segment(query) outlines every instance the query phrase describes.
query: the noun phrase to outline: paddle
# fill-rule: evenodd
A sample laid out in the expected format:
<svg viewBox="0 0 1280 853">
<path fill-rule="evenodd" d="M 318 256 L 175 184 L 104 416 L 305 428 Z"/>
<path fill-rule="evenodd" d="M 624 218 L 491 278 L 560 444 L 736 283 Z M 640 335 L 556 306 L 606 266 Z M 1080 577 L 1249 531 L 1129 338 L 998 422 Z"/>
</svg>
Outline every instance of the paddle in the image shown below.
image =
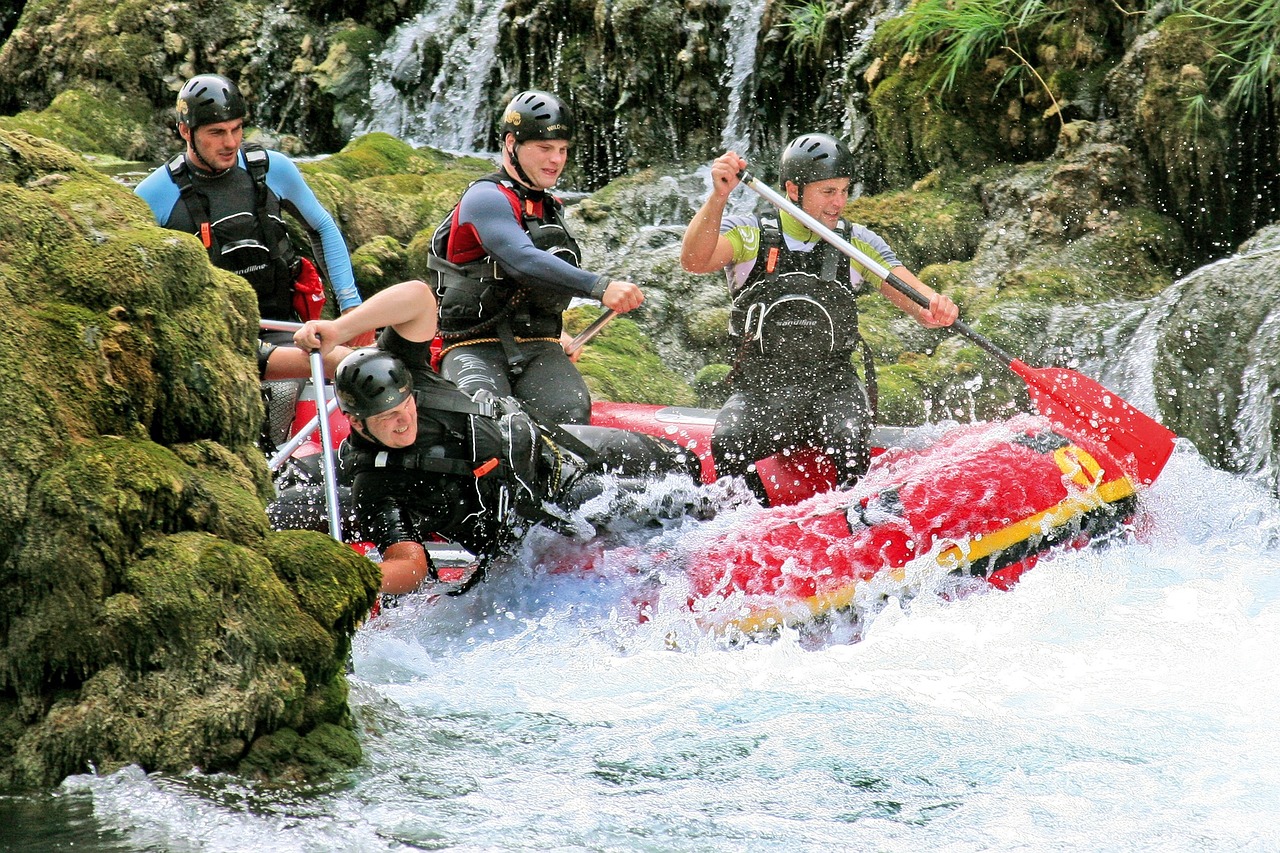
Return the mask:
<svg viewBox="0 0 1280 853">
<path fill-rule="evenodd" d="M 1072 370 L 1061 368 L 1033 368 L 1009 354 L 958 319 L 949 328 L 967 338 L 1007 366 L 1025 382 L 1036 409 L 1044 416 L 1068 432 L 1097 438 L 1126 470 L 1142 484 L 1150 484 L 1157 478 L 1172 452 L 1177 435 L 1097 382 Z M 808 227 L 827 242 L 916 303 L 927 309 L 929 302 L 921 293 L 862 252 L 772 188 L 762 183 L 744 169 L 737 176 L 749 188 Z"/>
<path fill-rule="evenodd" d="M 288 457 L 319 426 L 321 441 L 321 452 L 322 471 L 325 483 L 327 511 L 331 536 L 337 541 L 342 541 L 338 487 L 333 440 L 328 416 L 336 407 L 336 399 L 327 399 L 323 356 L 319 350 L 313 350 L 308 353 L 312 384 L 317 396 L 317 415 L 292 438 L 292 447 L 281 449 L 269 463 L 271 470 L 276 470 Z M 301 323 L 286 321 L 260 320 L 260 329 L 274 331 L 296 331 L 302 327 Z"/>
<path fill-rule="evenodd" d="M 564 348 L 567 355 L 571 356 L 578 352 L 583 346 L 593 338 L 611 321 L 618 315 L 613 309 L 608 309 L 567 344 Z"/>
<path fill-rule="evenodd" d="M 339 512 L 339 502 L 337 486 L 337 476 L 332 436 L 328 417 L 318 417 L 321 437 L 322 459 L 322 467 L 325 483 L 329 525 L 331 536 L 338 542 L 343 542 Z M 317 397 L 323 401 L 325 397 L 325 381 L 323 357 L 319 349 L 309 352 L 312 383 L 317 392 Z M 320 405 L 319 412 L 327 412 L 326 405 Z"/>
</svg>

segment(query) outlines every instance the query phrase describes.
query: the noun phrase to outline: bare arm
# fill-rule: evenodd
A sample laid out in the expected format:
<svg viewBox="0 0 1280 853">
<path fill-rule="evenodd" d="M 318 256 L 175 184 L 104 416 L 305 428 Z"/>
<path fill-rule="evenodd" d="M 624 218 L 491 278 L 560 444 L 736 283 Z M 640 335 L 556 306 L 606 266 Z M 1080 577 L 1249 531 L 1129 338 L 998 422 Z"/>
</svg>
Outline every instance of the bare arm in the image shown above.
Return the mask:
<svg viewBox="0 0 1280 853">
<path fill-rule="evenodd" d="M 371 297 L 358 307 L 350 310 L 334 320 L 319 320 L 306 322 L 294 335 L 295 344 L 305 349 L 319 349 L 327 354 L 337 344 L 382 327 L 391 326 L 406 340 L 417 342 L 428 341 L 435 337 L 437 326 L 437 303 L 430 286 L 419 280 L 409 280 L 389 287 Z"/>
<path fill-rule="evenodd" d="M 388 546 L 384 554 L 381 564 L 382 579 L 381 592 L 387 594 L 402 594 L 414 592 L 428 576 L 428 561 L 425 549 L 419 542 L 405 541 Z"/>
<path fill-rule="evenodd" d="M 908 284 L 929 300 L 929 308 L 925 309 L 887 283 L 881 283 L 880 291 L 883 296 L 922 325 L 929 328 L 937 328 L 949 326 L 958 318 L 958 308 L 950 297 L 935 291 L 923 283 L 904 266 L 898 266 L 890 270 L 891 274 Z"/>
<path fill-rule="evenodd" d="M 733 250 L 731 243 L 720 232 L 721 221 L 731 192 L 739 184 L 738 173 L 747 166 L 746 161 L 730 150 L 714 161 L 711 168 L 712 190 L 706 201 L 693 217 L 687 227 L 682 243 L 681 264 L 686 271 L 694 273 L 713 272 L 724 268 L 732 262 Z"/>
</svg>

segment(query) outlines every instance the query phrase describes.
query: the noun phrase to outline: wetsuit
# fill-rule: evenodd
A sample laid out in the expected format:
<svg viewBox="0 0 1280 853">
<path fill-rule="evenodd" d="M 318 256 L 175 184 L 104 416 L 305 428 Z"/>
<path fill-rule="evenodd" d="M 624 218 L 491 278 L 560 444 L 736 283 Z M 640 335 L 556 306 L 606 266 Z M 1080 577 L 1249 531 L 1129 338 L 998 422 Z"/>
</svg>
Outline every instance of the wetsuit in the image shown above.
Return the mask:
<svg viewBox="0 0 1280 853">
<path fill-rule="evenodd" d="M 590 426 L 540 427 L 512 399 L 498 400 L 482 393 L 473 398 L 429 368 L 429 344 L 406 341 L 390 328 L 381 335 L 378 345 L 400 357 L 413 373 L 418 415 L 418 434 L 412 447 L 391 451 L 353 431 L 339 452 L 343 478 L 351 478 L 352 498 L 359 533 L 384 552 L 391 545 L 403 541 L 430 542 L 437 534 L 461 545 L 486 563 L 516 541 L 523 529 L 540 522 L 559 523 L 560 516 L 548 503 L 558 503 L 561 508 L 574 506 L 598 493 L 589 486 L 590 475 L 605 473 L 634 477 L 696 472 L 696 460 L 672 443 L 621 430 Z"/>
<path fill-rule="evenodd" d="M 257 293 L 260 316 L 265 319 L 292 321 L 299 319 L 293 307 L 293 286 L 300 273 L 300 262 L 287 233 L 281 211 L 287 211 L 304 225 L 320 274 L 331 284 L 341 312 L 361 304 L 346 244 L 334 219 L 317 199 L 294 163 L 282 154 L 251 146 L 241 149 L 237 166 L 215 176 L 190 165 L 181 154 L 140 182 L 134 192 L 149 204 L 158 225 L 192 234 L 204 242 L 214 265 L 246 277 Z M 264 181 L 265 197 L 259 198 L 258 184 L 246 161 L 246 151 L 256 157 L 266 154 Z M 259 354 L 260 373 L 273 343 L 291 342 L 291 333 L 263 333 Z M 204 241 L 198 218 L 207 217 L 210 232 Z M 188 179 L 190 203 L 182 198 L 182 188 Z"/>
<path fill-rule="evenodd" d="M 777 452 L 806 445 L 824 450 L 837 468 L 837 485 L 851 485 L 869 466 L 869 435 L 873 423 L 867 394 L 852 362 L 859 345 L 855 297 L 865 291 L 867 272 L 785 213 L 777 217 L 724 217 L 720 230 L 734 247 L 733 264 L 726 269 L 733 301 L 730 335 L 737 352 L 731 380 L 733 391 L 718 415 L 711 440 L 719 475 L 743 475 L 762 500 L 766 495 L 752 464 Z M 900 265 L 887 243 L 866 227 L 840 222 L 843 237 L 889 269 Z"/>
<path fill-rule="evenodd" d="M 464 193 L 447 224 L 446 245 L 433 267 L 439 274 L 441 328 L 445 349 L 440 371 L 465 391 L 487 390 L 500 397 L 515 396 L 547 422 L 586 424 L 590 418 L 590 398 L 585 382 L 559 344 L 563 313 L 574 297 L 600 300 L 609 282 L 608 277 L 579 268 L 580 249 L 565 227 L 560 202 L 548 193 L 527 189 L 502 172 L 473 183 Z"/>
</svg>

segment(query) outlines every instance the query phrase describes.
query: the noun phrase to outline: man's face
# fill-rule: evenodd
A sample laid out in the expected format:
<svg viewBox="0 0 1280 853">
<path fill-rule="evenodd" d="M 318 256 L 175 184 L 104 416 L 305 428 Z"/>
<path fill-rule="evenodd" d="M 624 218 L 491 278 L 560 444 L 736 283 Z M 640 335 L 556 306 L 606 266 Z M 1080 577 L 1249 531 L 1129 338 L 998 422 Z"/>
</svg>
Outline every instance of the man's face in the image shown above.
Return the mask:
<svg viewBox="0 0 1280 853">
<path fill-rule="evenodd" d="M 364 420 L 363 429 L 370 438 L 390 449 L 401 449 L 412 445 L 416 439 L 418 422 L 415 398 L 411 395 L 400 404 L 393 408 Z M 359 422 L 352 421 L 353 427 L 359 429 Z"/>
<path fill-rule="evenodd" d="M 840 214 L 848 200 L 850 179 L 846 178 L 832 178 L 808 183 L 803 187 L 803 194 L 799 201 L 802 210 L 817 219 L 829 228 L 834 228 L 840 218 Z M 793 182 L 787 182 L 786 187 L 788 194 L 792 201 L 797 201 L 800 194 L 799 188 Z"/>
<path fill-rule="evenodd" d="M 227 121 L 202 125 L 193 132 L 185 125 L 180 125 L 180 132 L 188 146 L 188 155 L 200 167 L 212 172 L 220 172 L 230 168 L 236 164 L 238 152 L 243 141 L 244 119 L 236 119 Z"/>
<path fill-rule="evenodd" d="M 567 140 L 535 140 L 517 145 L 513 134 L 508 134 L 508 150 L 513 151 L 525 173 L 533 184 L 533 189 L 545 190 L 551 188 L 559 179 L 567 163 L 569 144 Z"/>
</svg>

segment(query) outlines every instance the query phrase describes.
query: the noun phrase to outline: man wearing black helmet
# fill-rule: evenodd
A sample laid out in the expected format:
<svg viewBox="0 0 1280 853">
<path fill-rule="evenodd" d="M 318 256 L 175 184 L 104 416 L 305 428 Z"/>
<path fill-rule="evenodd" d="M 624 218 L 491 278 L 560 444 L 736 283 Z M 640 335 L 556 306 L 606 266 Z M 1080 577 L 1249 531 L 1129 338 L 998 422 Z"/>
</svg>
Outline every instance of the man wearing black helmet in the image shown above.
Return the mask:
<svg viewBox="0 0 1280 853">
<path fill-rule="evenodd" d="M 533 90 L 520 93 L 508 105 L 499 124 L 502 158 L 500 171 L 471 185 L 433 240 L 431 265 L 438 275 L 441 331 L 444 344 L 441 371 L 466 391 L 487 390 L 500 397 L 514 396 L 553 423 L 586 423 L 590 417 L 590 399 L 586 384 L 563 350 L 562 314 L 574 297 L 590 298 L 621 314 L 638 307 L 645 298 L 636 284 L 580 269 L 580 248 L 565 226 L 561 202 L 549 193 L 565 167 L 574 127 L 569 108 L 554 94 Z"/>
<path fill-rule="evenodd" d="M 134 192 L 148 203 L 159 225 L 195 235 L 203 243 L 214 265 L 243 276 L 255 289 L 262 319 L 292 321 L 317 317 L 325 297 L 318 271 L 332 286 L 342 312 L 361 304 L 346 244 L 333 218 L 319 202 L 292 161 L 280 153 L 242 143 L 248 106 L 234 83 L 220 74 L 202 74 L 189 79 L 177 94 L 177 128 L 187 148 L 140 182 Z M 290 346 L 276 351 L 276 344 L 288 342 L 289 334 L 265 332 L 260 339 L 258 356 L 260 375 L 267 379 L 308 375 L 306 355 Z M 310 239 L 315 265 L 297 252 L 285 228 L 282 212 L 287 211 L 302 224 Z"/>
<path fill-rule="evenodd" d="M 730 377 L 733 392 L 717 417 L 711 444 L 719 475 L 743 475 L 762 501 L 766 496 L 754 462 L 790 448 L 809 446 L 824 449 L 836 467 L 838 486 L 850 486 L 865 472 L 870 460 L 869 435 L 873 420 L 868 395 L 853 366 L 853 356 L 860 345 L 855 298 L 865 291 L 870 271 L 851 261 L 786 212 L 757 216 L 724 216 L 728 200 L 748 163 L 731 150 L 712 162 L 710 195 L 689 224 L 682 245 L 682 266 L 691 273 L 725 271 L 733 301 L 730 329 L 736 357 Z M 925 327 L 944 327 L 955 321 L 959 311 L 951 299 L 924 285 L 899 262 L 889 245 L 871 230 L 841 219 L 853 173 L 853 158 L 844 144 L 829 135 L 814 133 L 798 136 L 783 150 L 779 179 L 791 201 L 930 299 L 927 310 L 884 283 L 879 292 Z"/>
<path fill-rule="evenodd" d="M 437 305 L 430 287 L 420 281 L 407 281 L 385 289 L 334 321 L 308 321 L 294 335 L 299 348 L 329 350 L 333 343 L 382 327 L 377 348 L 360 348 L 343 359 L 335 375 L 336 397 L 353 428 L 340 453 L 343 476 L 352 476 L 352 501 L 360 533 L 375 543 L 382 554 L 383 593 L 410 593 L 430 576 L 431 564 L 424 544 L 444 536 L 477 556 L 483 568 L 517 539 L 521 531 L 536 523 L 561 521 L 549 501 L 575 506 L 599 491 L 593 476 L 605 472 L 633 477 L 695 472 L 698 463 L 674 444 L 620 430 L 599 427 L 539 425 L 511 399 L 498 399 L 484 390 L 470 396 L 430 368 L 430 347 L 437 330 Z"/>
</svg>

